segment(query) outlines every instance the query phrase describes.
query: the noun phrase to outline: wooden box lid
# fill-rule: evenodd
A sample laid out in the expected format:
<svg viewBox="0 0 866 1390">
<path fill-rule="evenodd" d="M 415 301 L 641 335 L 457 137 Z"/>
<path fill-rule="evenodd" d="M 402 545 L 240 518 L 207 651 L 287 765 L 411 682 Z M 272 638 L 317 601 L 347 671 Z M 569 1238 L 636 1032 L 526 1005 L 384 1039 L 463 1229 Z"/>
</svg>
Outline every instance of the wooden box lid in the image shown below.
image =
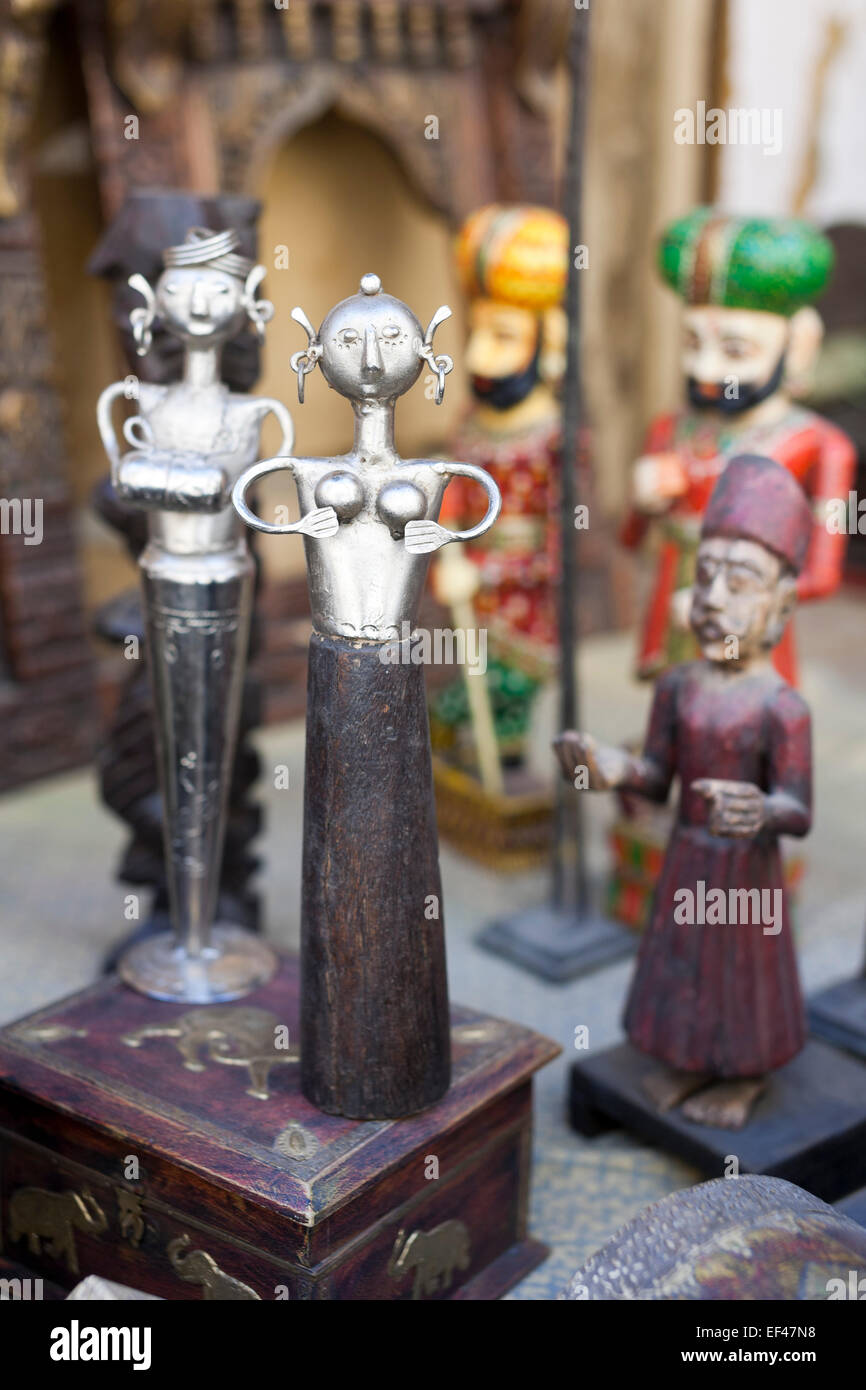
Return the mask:
<svg viewBox="0 0 866 1390">
<path fill-rule="evenodd" d="M 117 1178 L 124 1155 L 139 1155 L 148 1191 L 174 1206 L 213 1219 L 247 1239 L 276 1240 L 307 1264 L 359 1229 L 361 1198 L 364 1226 L 419 1188 L 425 1154 L 467 1153 L 509 1122 L 509 1101 L 532 1073 L 560 1052 L 556 1044 L 524 1027 L 457 1006 L 452 1007 L 453 1081 L 448 1093 L 438 1105 L 405 1120 L 358 1122 L 318 1112 L 300 1093 L 296 1047 L 273 1049 L 274 1030 L 284 1024 L 290 1044 L 297 1043 L 298 961 L 287 955 L 273 981 L 248 998 L 229 1005 L 189 1006 L 153 1002 L 111 978 L 0 1030 L 0 1121 L 23 1138 Z M 331 1227 L 326 1241 L 315 1238 L 327 1224 Z"/>
</svg>

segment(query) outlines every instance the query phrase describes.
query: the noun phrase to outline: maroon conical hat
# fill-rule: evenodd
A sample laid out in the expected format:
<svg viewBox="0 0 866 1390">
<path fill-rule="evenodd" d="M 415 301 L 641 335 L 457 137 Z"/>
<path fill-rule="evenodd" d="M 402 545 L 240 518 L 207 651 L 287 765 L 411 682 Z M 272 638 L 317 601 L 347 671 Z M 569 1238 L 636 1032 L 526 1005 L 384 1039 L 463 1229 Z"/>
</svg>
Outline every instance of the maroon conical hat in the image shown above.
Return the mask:
<svg viewBox="0 0 866 1390">
<path fill-rule="evenodd" d="M 740 455 L 730 460 L 717 482 L 705 511 L 701 533 L 702 537 L 723 536 L 756 541 L 783 559 L 798 573 L 804 565 L 811 537 L 813 520 L 806 494 L 790 472 L 772 459 L 757 455 Z"/>
</svg>

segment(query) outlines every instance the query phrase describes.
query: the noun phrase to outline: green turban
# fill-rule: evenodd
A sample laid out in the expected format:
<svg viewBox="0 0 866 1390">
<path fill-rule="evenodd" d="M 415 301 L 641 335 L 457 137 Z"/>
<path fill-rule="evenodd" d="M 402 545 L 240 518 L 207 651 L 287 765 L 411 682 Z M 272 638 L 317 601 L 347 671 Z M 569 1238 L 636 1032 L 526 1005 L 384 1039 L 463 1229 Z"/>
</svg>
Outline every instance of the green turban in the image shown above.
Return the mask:
<svg viewBox="0 0 866 1390">
<path fill-rule="evenodd" d="M 688 304 L 720 306 L 762 311 L 789 316 L 818 297 L 827 285 L 834 264 L 833 246 L 825 235 L 804 221 L 776 218 L 746 218 L 727 216 L 705 206 L 668 225 L 660 240 L 658 255 L 662 277 Z"/>
</svg>

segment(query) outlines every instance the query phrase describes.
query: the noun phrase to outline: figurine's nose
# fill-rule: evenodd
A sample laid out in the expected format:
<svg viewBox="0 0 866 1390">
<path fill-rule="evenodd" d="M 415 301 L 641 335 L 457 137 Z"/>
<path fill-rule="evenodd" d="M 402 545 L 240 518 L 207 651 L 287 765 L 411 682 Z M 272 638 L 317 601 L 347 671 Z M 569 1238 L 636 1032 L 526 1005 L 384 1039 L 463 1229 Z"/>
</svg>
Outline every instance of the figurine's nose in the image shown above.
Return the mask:
<svg viewBox="0 0 866 1390">
<path fill-rule="evenodd" d="M 193 285 L 190 301 L 190 314 L 196 317 L 206 317 L 209 311 L 209 305 L 205 281 L 202 279 L 197 279 Z"/>
<path fill-rule="evenodd" d="M 720 610 L 724 607 L 727 591 L 727 580 L 724 571 L 720 569 L 715 575 L 706 593 L 705 602 L 706 606 L 715 610 Z"/>
<path fill-rule="evenodd" d="M 383 364 L 376 333 L 372 325 L 367 325 L 365 332 L 365 345 L 363 366 L 366 371 L 376 373 L 382 372 Z"/>
</svg>

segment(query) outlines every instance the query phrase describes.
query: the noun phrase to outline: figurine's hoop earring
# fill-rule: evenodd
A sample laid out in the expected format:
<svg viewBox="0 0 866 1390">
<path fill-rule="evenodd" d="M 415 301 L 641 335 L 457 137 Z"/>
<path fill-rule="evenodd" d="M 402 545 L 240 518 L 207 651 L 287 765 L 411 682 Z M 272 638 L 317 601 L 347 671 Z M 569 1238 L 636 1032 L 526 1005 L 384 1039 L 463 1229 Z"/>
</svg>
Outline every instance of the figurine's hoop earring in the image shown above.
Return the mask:
<svg viewBox="0 0 866 1390">
<path fill-rule="evenodd" d="M 266 324 L 270 322 L 274 315 L 275 310 L 272 302 L 266 299 L 257 299 L 256 291 L 266 275 L 265 267 L 259 264 L 254 266 L 245 279 L 242 303 L 260 341 L 264 341 Z"/>
<path fill-rule="evenodd" d="M 152 326 L 156 316 L 156 299 L 151 285 L 143 275 L 137 273 L 130 276 L 127 282 L 130 287 L 140 293 L 145 300 L 145 306 L 133 308 L 130 312 L 129 317 L 138 356 L 143 358 L 148 352 L 152 344 Z"/>
<path fill-rule="evenodd" d="M 315 330 L 302 308 L 295 306 L 291 312 L 291 317 L 303 327 L 308 337 L 308 347 L 293 354 L 290 360 L 291 369 L 297 374 L 298 399 L 300 404 L 304 404 L 304 377 L 314 370 L 322 355 L 323 349 Z"/>
<path fill-rule="evenodd" d="M 453 369 L 453 359 L 447 354 L 435 355 L 432 346 L 435 332 L 439 325 L 450 317 L 452 312 L 448 306 L 442 305 L 437 310 L 429 324 L 423 342 L 416 339 L 414 345 L 416 352 L 432 369 L 436 374 L 437 380 L 435 402 L 438 406 L 443 401 L 445 388 L 445 378 Z"/>
</svg>

